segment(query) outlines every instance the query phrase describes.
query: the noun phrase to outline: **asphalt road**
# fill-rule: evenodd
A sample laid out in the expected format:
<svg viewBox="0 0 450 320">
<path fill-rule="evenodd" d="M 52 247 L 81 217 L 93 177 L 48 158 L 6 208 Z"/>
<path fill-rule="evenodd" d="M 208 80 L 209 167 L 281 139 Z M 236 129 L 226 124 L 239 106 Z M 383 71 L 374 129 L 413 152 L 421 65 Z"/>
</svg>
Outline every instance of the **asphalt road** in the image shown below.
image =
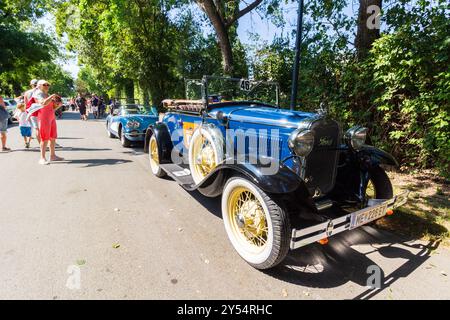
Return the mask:
<svg viewBox="0 0 450 320">
<path fill-rule="evenodd" d="M 449 272 L 450 252 L 435 244 L 406 239 L 369 227 L 343 233 L 330 239 L 330 244 L 323 246 L 317 244 L 292 252 L 281 266 L 267 272 L 258 271 L 249 266 L 235 253 L 228 240 L 222 223 L 219 199 L 208 199 L 196 193 L 186 192 L 172 180 L 155 178 L 150 172 L 146 156 L 140 147 L 122 148 L 118 140 L 107 138 L 104 120 L 81 122 L 75 113 L 66 112 L 63 119 L 58 121 L 60 156 L 66 157 L 66 161 L 45 166 L 38 165 L 38 150 L 33 140 L 34 149 L 24 150 L 17 125 L 10 127 L 8 141 L 14 152 L 0 154 L 0 299 L 266 299 L 450 299 Z M 383 276 L 380 290 L 366 287 L 371 266 L 379 267 Z"/>
</svg>

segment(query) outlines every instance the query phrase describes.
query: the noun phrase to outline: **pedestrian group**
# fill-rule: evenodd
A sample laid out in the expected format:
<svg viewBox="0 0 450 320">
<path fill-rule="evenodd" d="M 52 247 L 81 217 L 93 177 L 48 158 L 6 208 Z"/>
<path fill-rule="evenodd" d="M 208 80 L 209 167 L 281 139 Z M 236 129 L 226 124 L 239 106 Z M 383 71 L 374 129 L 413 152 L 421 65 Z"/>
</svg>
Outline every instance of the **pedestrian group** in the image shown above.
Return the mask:
<svg viewBox="0 0 450 320">
<path fill-rule="evenodd" d="M 62 99 L 56 94 L 48 94 L 50 86 L 49 81 L 33 79 L 30 83 L 31 88 L 25 92 L 22 96 L 16 99 L 18 102 L 17 108 L 14 113 L 14 117 L 19 121 L 19 127 L 21 135 L 24 140 L 25 148 L 29 148 L 32 138 L 33 130 L 40 147 L 40 158 L 38 163 L 42 165 L 48 165 L 50 161 L 62 161 L 64 159 L 56 155 L 55 150 L 57 135 L 57 126 L 55 116 L 55 111 L 62 106 Z M 9 115 L 3 97 L 0 96 L 0 133 L 2 152 L 7 152 L 12 150 L 7 147 L 7 131 Z M 47 146 L 50 150 L 50 156 L 48 161 L 46 158 Z"/>
</svg>

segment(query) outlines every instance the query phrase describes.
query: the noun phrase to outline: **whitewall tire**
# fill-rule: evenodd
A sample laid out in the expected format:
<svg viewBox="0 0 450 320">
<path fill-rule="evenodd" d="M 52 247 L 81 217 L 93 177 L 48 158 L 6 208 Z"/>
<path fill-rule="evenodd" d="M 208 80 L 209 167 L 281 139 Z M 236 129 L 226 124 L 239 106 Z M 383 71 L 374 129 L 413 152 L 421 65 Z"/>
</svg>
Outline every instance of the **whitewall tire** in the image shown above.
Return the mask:
<svg viewBox="0 0 450 320">
<path fill-rule="evenodd" d="M 206 126 L 199 126 L 193 134 L 189 144 L 189 161 L 190 171 L 195 184 L 200 183 L 223 159 L 223 138 L 219 129 Z"/>
<path fill-rule="evenodd" d="M 162 177 L 165 176 L 165 172 L 161 168 L 159 164 L 159 160 L 158 147 L 157 141 L 155 135 L 152 135 L 149 141 L 149 161 L 151 170 L 154 175 L 158 177 Z"/>
<path fill-rule="evenodd" d="M 291 232 L 289 219 L 287 213 L 270 198 L 265 192 L 245 178 L 235 177 L 229 180 L 226 184 L 222 196 L 222 215 L 225 228 L 227 235 L 233 246 L 238 253 L 244 260 L 257 269 L 266 269 L 271 268 L 279 264 L 286 256 L 289 250 L 290 238 Z"/>
</svg>

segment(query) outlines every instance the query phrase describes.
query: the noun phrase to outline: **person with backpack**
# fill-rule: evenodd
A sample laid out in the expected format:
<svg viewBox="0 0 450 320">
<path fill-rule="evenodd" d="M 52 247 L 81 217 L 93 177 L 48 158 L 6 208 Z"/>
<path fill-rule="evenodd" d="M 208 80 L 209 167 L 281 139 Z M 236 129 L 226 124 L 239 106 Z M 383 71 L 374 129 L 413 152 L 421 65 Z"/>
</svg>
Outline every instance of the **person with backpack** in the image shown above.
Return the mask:
<svg viewBox="0 0 450 320">
<path fill-rule="evenodd" d="M 8 111 L 6 110 L 6 106 L 2 96 L 0 96 L 0 138 L 2 147 L 1 151 L 3 152 L 7 152 L 11 151 L 11 149 L 7 147 L 6 148 L 7 136 L 7 131 L 9 115 Z"/>
<path fill-rule="evenodd" d="M 38 80 L 33 78 L 30 82 L 31 89 L 27 90 L 23 95 L 24 102 L 27 111 L 35 101 L 32 99 L 33 93 L 37 90 L 37 86 Z M 34 129 L 37 141 L 40 143 L 39 128 L 37 113 L 33 113 L 29 118 L 30 124 L 31 122 L 31 127 Z"/>
</svg>

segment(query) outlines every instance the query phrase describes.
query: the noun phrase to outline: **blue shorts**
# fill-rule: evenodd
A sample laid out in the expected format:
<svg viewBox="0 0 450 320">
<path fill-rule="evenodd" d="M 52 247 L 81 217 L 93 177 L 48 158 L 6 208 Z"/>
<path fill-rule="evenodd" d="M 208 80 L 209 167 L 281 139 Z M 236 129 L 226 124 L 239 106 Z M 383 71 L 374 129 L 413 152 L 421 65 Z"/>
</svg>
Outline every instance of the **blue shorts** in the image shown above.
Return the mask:
<svg viewBox="0 0 450 320">
<path fill-rule="evenodd" d="M 6 120 L 0 120 L 0 133 L 6 133 L 7 131 L 8 123 L 8 119 L 4 119 Z"/>
<path fill-rule="evenodd" d="M 22 137 L 31 137 L 31 127 L 20 126 L 20 130 Z"/>
</svg>

